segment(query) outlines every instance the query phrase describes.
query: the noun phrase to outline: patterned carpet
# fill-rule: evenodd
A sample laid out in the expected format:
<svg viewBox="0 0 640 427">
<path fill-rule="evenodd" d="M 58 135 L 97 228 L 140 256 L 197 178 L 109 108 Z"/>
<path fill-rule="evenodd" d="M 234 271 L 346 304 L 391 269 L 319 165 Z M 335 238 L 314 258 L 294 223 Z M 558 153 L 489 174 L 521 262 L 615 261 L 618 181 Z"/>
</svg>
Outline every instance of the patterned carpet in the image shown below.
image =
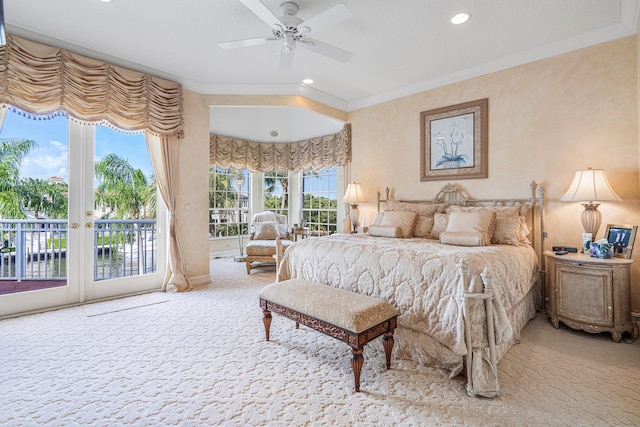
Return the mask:
<svg viewBox="0 0 640 427">
<path fill-rule="evenodd" d="M 392 370 L 385 371 L 382 346 L 366 346 L 360 393 L 354 393 L 348 346 L 304 327 L 296 331 L 293 322 L 274 315 L 271 331 L 272 342 L 265 342 L 257 291 L 274 280 L 274 271 L 256 270 L 248 277 L 243 265 L 229 260 L 212 261 L 213 285 L 184 294 L 156 293 L 0 321 L 0 426 L 166 426 L 259 425 L 284 426 L 307 425 L 403 426 L 444 425 L 640 425 L 640 341 L 631 344 L 611 342 L 609 334 L 592 335 L 563 328 L 554 329 L 543 314 L 527 325 L 520 345 L 513 347 L 500 364 L 501 396 L 494 399 L 472 398 L 465 395 L 464 378 L 449 379 L 446 371 L 393 359 Z"/>
</svg>

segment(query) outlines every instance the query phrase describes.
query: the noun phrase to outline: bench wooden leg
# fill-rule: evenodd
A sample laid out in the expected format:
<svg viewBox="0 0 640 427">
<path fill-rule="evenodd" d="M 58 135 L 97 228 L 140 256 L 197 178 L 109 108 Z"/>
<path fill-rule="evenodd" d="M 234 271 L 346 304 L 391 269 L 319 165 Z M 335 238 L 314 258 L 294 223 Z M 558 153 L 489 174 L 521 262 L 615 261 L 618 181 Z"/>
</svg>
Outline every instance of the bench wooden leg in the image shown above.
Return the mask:
<svg viewBox="0 0 640 427">
<path fill-rule="evenodd" d="M 355 391 L 358 392 L 360 391 L 360 374 L 364 363 L 363 350 L 361 349 L 352 348 L 351 363 L 354 375 L 355 383 Z"/>
<path fill-rule="evenodd" d="M 391 358 L 392 351 L 394 344 L 394 340 L 393 336 L 395 332 L 392 331 L 385 333 L 383 337 L 383 344 L 385 352 L 386 360 L 386 368 L 390 370 Z"/>
<path fill-rule="evenodd" d="M 265 330 L 266 337 L 266 341 L 269 341 L 270 337 L 270 326 L 272 318 L 271 312 L 269 310 L 263 309 L 263 322 Z"/>
</svg>

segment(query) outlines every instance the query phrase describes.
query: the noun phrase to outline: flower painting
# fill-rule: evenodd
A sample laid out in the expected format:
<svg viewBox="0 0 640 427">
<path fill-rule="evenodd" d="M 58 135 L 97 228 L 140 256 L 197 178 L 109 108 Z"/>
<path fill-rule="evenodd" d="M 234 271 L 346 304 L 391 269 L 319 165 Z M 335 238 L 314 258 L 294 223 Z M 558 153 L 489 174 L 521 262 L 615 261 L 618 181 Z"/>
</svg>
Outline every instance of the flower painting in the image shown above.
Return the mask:
<svg viewBox="0 0 640 427">
<path fill-rule="evenodd" d="M 432 147 L 432 153 L 435 148 L 435 152 L 441 156 L 435 155 L 431 155 L 432 169 L 446 169 L 468 167 L 473 167 L 473 127 L 474 115 L 471 113 L 450 118 L 431 121 L 431 141 L 436 143 L 436 147 Z M 441 153 L 437 153 L 437 148 L 441 149 Z"/>
<path fill-rule="evenodd" d="M 487 167 L 488 121 L 488 99 L 479 100 L 428 111 L 421 113 L 421 181 L 429 180 L 481 178 L 488 177 Z"/>
</svg>

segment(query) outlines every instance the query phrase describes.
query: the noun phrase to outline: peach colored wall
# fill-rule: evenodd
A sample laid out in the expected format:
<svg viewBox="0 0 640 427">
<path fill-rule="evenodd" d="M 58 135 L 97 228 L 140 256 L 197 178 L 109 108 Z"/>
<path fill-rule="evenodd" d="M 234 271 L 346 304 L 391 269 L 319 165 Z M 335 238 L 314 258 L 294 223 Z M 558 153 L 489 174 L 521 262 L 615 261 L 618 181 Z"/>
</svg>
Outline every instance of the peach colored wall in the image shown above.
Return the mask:
<svg viewBox="0 0 640 427">
<path fill-rule="evenodd" d="M 600 208 L 604 219 L 598 237 L 602 237 L 607 223 L 640 224 L 639 203 L 640 180 L 639 175 L 640 158 L 638 124 L 638 53 L 636 35 L 576 51 L 402 98 L 349 113 L 348 118 L 352 125 L 352 179 L 364 184 L 370 200 L 375 200 L 375 192 L 389 186 L 395 198 L 416 199 L 432 198 L 447 181 L 420 182 L 420 112 L 483 98 L 489 98 L 489 179 L 455 180 L 474 198 L 529 197 L 529 182 L 534 180 L 546 187 L 548 247 L 555 244 L 579 246 L 582 229 L 580 220 L 581 204 L 558 201 L 571 183 L 575 170 L 589 167 L 605 169 L 611 184 L 624 202 L 603 203 Z M 632 269 L 632 304 L 635 312 L 640 311 L 640 239 L 633 256 L 636 261 Z M 361 215 L 369 224 L 375 211 L 375 203 L 360 204 Z"/>
<path fill-rule="evenodd" d="M 208 283 L 210 279 L 208 237 L 208 215 L 209 123 L 209 108 L 204 102 L 204 96 L 184 90 L 184 108 L 185 130 L 184 138 L 180 140 L 180 150 L 178 166 L 180 172 L 176 214 L 177 224 L 183 246 L 183 254 L 186 261 L 187 269 L 186 274 L 194 284 Z"/>
</svg>

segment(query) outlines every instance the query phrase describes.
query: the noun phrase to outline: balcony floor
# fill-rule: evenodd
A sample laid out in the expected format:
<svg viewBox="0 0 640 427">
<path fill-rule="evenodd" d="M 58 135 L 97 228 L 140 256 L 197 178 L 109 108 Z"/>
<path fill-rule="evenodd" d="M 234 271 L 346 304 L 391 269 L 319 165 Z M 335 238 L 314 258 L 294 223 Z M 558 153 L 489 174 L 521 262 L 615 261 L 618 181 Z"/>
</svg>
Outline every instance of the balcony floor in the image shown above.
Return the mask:
<svg viewBox="0 0 640 427">
<path fill-rule="evenodd" d="M 16 281 L 6 281 L 0 280 L 0 295 L 3 295 L 21 292 L 45 289 L 49 288 L 66 286 L 66 280 L 27 280 L 18 282 Z"/>
</svg>

